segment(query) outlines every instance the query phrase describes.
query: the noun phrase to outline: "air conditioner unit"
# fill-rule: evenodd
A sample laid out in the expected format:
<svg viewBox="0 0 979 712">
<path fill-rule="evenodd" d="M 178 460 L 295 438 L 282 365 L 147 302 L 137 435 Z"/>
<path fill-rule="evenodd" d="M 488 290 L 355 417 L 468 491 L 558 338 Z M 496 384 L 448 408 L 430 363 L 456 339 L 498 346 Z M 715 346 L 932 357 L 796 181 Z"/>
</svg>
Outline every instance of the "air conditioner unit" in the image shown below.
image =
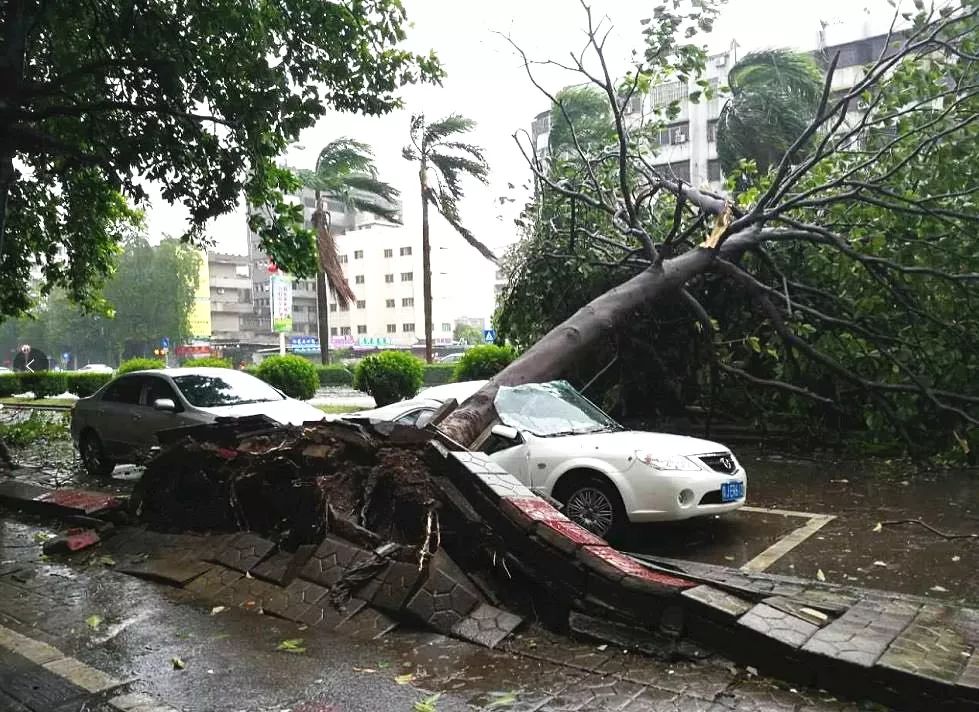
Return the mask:
<svg viewBox="0 0 979 712">
<path fill-rule="evenodd" d="M 681 130 L 679 130 L 674 133 L 674 143 L 678 144 L 682 144 L 687 142 L 688 138 L 686 132 Z"/>
</svg>

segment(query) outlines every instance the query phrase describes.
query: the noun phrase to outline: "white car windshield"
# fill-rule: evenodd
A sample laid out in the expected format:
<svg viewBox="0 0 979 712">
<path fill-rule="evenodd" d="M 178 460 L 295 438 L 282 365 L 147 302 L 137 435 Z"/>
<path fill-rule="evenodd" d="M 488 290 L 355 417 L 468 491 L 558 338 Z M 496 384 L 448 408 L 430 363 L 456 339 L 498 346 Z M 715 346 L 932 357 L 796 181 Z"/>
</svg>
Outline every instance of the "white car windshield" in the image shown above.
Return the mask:
<svg viewBox="0 0 979 712">
<path fill-rule="evenodd" d="M 563 380 L 540 384 L 531 384 L 515 387 L 501 387 L 496 396 L 495 405 L 501 420 L 505 424 L 541 437 L 618 430 L 622 427 Z"/>
<path fill-rule="evenodd" d="M 247 374 L 229 370 L 227 374 L 215 375 L 191 374 L 172 377 L 173 381 L 190 404 L 196 407 L 218 407 L 251 403 L 283 400 L 284 396 L 264 382 Z"/>
</svg>

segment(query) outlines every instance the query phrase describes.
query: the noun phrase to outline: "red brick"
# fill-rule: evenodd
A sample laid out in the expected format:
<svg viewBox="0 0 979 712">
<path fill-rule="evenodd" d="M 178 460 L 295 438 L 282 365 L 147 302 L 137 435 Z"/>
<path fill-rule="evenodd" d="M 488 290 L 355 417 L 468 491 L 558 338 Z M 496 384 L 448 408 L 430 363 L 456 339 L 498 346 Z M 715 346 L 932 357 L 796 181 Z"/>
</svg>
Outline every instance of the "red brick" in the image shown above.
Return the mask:
<svg viewBox="0 0 979 712">
<path fill-rule="evenodd" d="M 36 500 L 68 509 L 80 510 L 87 514 L 98 512 L 119 507 L 122 503 L 119 499 L 113 496 L 97 492 L 69 489 L 59 489 L 40 495 Z"/>
<path fill-rule="evenodd" d="M 578 558 L 590 569 L 613 580 L 618 580 L 624 577 L 634 579 L 630 583 L 642 587 L 642 583 L 674 589 L 681 589 L 693 587 L 695 583 L 676 577 L 650 570 L 630 557 L 608 546 L 601 547 L 588 545 L 581 548 L 578 553 Z"/>
<path fill-rule="evenodd" d="M 607 546 L 607 543 L 596 535 L 571 521 L 551 520 L 544 520 L 536 531 L 537 535 L 549 544 L 568 554 L 573 554 L 578 547 L 587 545 L 598 546 Z"/>
<path fill-rule="evenodd" d="M 510 498 L 501 498 L 500 507 L 505 516 L 526 531 L 530 529 L 538 522 L 555 521 L 570 522 L 567 518 L 559 511 L 541 498 L 533 497 L 523 498 L 514 497 Z"/>
</svg>

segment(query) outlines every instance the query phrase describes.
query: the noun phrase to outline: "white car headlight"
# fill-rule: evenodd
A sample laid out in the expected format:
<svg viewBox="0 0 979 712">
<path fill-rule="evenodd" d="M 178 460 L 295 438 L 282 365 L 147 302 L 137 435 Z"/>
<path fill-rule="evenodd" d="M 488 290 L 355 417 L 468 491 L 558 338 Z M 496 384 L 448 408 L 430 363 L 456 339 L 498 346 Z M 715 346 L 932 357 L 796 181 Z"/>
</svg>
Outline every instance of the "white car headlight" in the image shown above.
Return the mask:
<svg viewBox="0 0 979 712">
<path fill-rule="evenodd" d="M 680 456 L 658 456 L 646 453 L 637 452 L 636 456 L 639 461 L 657 470 L 672 471 L 695 471 L 703 469 L 696 463 L 688 458 Z"/>
</svg>

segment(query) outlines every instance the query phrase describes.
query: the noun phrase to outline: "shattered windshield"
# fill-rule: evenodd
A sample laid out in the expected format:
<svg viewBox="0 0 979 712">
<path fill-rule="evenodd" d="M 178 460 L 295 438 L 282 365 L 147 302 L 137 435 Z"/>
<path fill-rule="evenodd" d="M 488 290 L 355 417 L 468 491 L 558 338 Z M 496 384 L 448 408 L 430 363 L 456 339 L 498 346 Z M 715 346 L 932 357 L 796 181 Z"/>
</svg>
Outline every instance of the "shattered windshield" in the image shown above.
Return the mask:
<svg viewBox="0 0 979 712">
<path fill-rule="evenodd" d="M 620 430 L 621 426 L 584 397 L 565 381 L 554 381 L 543 384 L 531 384 L 515 387 L 501 387 L 496 397 L 495 406 L 504 424 L 542 437 L 571 434 L 579 434 L 615 430 Z"/>
</svg>

